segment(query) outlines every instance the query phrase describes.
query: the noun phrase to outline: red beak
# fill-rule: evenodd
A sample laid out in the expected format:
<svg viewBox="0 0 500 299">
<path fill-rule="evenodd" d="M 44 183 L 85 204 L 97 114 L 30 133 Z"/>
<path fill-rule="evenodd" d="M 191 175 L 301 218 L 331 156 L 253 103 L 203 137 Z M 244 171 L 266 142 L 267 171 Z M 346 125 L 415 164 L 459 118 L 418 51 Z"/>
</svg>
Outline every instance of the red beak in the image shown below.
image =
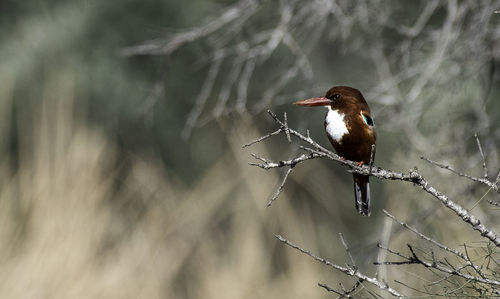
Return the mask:
<svg viewBox="0 0 500 299">
<path fill-rule="evenodd" d="M 307 106 L 324 106 L 329 105 L 333 102 L 331 100 L 325 97 L 317 97 L 315 98 L 311 98 L 297 101 L 293 103 L 294 105 Z"/>
</svg>

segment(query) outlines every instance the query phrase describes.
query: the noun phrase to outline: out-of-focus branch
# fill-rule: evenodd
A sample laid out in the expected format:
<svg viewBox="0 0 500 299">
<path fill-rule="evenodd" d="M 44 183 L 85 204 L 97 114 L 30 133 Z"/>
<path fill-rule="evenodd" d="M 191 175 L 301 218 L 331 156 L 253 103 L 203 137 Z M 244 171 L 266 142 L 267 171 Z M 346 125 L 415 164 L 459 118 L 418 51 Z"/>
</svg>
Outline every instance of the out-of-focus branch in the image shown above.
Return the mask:
<svg viewBox="0 0 500 299">
<path fill-rule="evenodd" d="M 126 47 L 121 51 L 122 55 L 128 56 L 139 55 L 168 55 L 170 54 L 185 44 L 207 36 L 218 30 L 224 26 L 238 19 L 245 15 L 248 16 L 254 13 L 258 6 L 258 0 L 241 0 L 236 4 L 227 8 L 223 13 L 219 15 L 209 22 L 194 29 L 182 32 L 167 39 L 156 39 L 134 46 Z"/>
<path fill-rule="evenodd" d="M 370 277 L 361 273 L 354 268 L 341 266 L 328 261 L 314 254 L 309 251 L 298 246 L 290 242 L 281 236 L 279 235 L 275 235 L 276 238 L 283 243 L 309 256 L 315 260 L 326 265 L 331 267 L 349 276 L 357 278 L 359 281 L 363 282 L 365 281 L 387 292 L 393 296 L 399 298 L 405 297 L 404 296 L 389 286 L 387 283 L 379 281 L 375 277 Z"/>
<path fill-rule="evenodd" d="M 487 201 L 492 205 L 498 207 L 500 207 L 500 203 L 495 202 L 491 200 Z"/>
<path fill-rule="evenodd" d="M 196 124 L 200 115 L 213 88 L 214 83 L 221 66 L 223 55 L 224 57 L 224 50 L 216 52 L 207 76 L 205 79 L 205 81 L 192 109 L 187 118 L 186 125 L 183 130 L 182 134 L 185 139 L 190 135 L 191 131 Z"/>
<path fill-rule="evenodd" d="M 221 70 L 227 68 L 231 71 L 219 72 L 207 103 L 201 107 L 194 103 L 191 121 L 183 132 L 189 132 L 193 126 L 200 126 L 212 120 L 235 113 L 246 112 L 258 113 L 292 94 L 315 95 L 326 90 L 323 80 L 314 77 L 314 64 L 328 62 L 332 80 L 339 80 L 336 76 L 345 65 L 334 61 L 343 57 L 342 53 L 351 53 L 356 61 L 367 59 L 372 61 L 366 65 L 366 71 L 377 70 L 359 88 L 365 89 L 371 102 L 381 105 L 374 107 L 380 118 L 392 117 L 392 127 L 406 133 L 407 142 L 415 150 L 433 155 L 433 143 L 442 136 L 464 133 L 471 127 L 483 127 L 488 121 L 482 105 L 472 105 L 481 111 L 472 121 L 456 123 L 452 126 L 441 126 L 426 137 L 419 128 L 432 102 L 455 101 L 471 95 L 448 92 L 454 89 L 458 79 L 461 83 L 471 74 L 480 74 L 498 55 L 499 44 L 494 42 L 500 35 L 500 31 L 494 20 L 497 16 L 493 13 L 499 4 L 494 1 L 416 1 L 405 22 L 401 22 L 398 6 L 387 6 L 383 0 L 376 0 L 365 2 L 312 0 L 306 6 L 300 1 L 238 0 L 191 28 L 125 48 L 121 51 L 125 56 L 144 55 L 171 55 L 191 43 L 200 43 L 204 46 L 199 55 L 200 59 L 210 65 L 217 52 L 224 51 Z M 324 56 L 320 52 L 334 44 L 337 54 Z M 268 80 L 255 80 L 256 73 L 264 74 Z M 355 66 L 350 73 L 365 72 L 364 68 L 359 71 Z M 384 33 L 388 30 L 395 33 L 390 38 Z M 313 51 L 321 56 L 310 57 Z M 202 87 L 199 95 L 204 95 L 205 91 Z M 314 84 L 314 90 L 307 89 Z M 212 75 L 206 70 L 207 77 Z"/>
<path fill-rule="evenodd" d="M 309 149 L 310 155 L 303 154 L 293 159 L 287 160 L 282 160 L 277 162 L 257 156 L 254 156 L 264 163 L 252 163 L 250 164 L 267 170 L 272 168 L 291 167 L 307 160 L 322 157 L 326 157 L 350 168 L 351 172 L 368 175 L 387 180 L 398 180 L 408 182 L 418 186 L 437 199 L 446 207 L 451 210 L 465 222 L 478 232 L 497 246 L 500 247 L 500 236 L 494 231 L 483 225 L 480 220 L 470 213 L 463 207 L 435 188 L 420 174 L 414 169 L 406 173 L 396 172 L 380 168 L 375 166 L 371 167 L 366 165 L 359 166 L 356 161 L 342 160 L 341 157 L 323 147 L 313 140 L 308 135 L 307 137 L 290 128 L 272 112 L 269 109 L 268 112 L 275 121 L 280 127 L 279 132 L 287 132 L 291 135 L 313 146 L 315 149 Z M 480 183 L 484 179 L 477 179 Z M 261 140 L 267 139 L 265 138 L 258 138 Z"/>
</svg>

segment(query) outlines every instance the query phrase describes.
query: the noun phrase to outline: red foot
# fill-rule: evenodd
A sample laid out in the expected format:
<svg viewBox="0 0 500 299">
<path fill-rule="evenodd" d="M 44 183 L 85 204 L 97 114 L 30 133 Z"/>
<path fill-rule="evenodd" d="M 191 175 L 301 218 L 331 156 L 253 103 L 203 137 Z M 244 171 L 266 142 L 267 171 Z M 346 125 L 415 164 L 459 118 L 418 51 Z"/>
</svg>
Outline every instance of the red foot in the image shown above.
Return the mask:
<svg viewBox="0 0 500 299">
<path fill-rule="evenodd" d="M 346 158 L 341 156 L 340 158 L 343 162 L 344 160 L 345 162 Z"/>
<path fill-rule="evenodd" d="M 358 168 L 359 167 L 363 165 L 364 163 L 365 162 L 361 161 L 357 163 Z"/>
</svg>

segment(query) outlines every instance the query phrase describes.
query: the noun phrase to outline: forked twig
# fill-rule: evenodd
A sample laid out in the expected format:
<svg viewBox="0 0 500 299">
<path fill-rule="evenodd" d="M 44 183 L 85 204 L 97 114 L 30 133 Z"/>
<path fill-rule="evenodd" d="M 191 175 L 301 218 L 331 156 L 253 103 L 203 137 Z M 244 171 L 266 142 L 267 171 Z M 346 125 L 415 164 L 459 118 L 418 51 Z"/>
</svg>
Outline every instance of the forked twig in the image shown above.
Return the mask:
<svg viewBox="0 0 500 299">
<path fill-rule="evenodd" d="M 387 292 L 393 296 L 399 298 L 405 297 L 404 296 L 389 286 L 387 283 L 379 281 L 376 278 L 367 276 L 361 273 L 355 269 L 348 267 L 344 267 L 330 262 L 320 257 L 315 255 L 309 251 L 298 246 L 290 242 L 281 236 L 279 235 L 275 235 L 276 238 L 283 243 L 309 256 L 315 260 L 326 265 L 335 269 L 349 276 L 357 278 L 360 281 L 365 281 Z"/>
<path fill-rule="evenodd" d="M 416 229 L 397 219 L 391 214 L 384 209 L 383 212 L 386 216 L 390 218 L 395 222 L 414 233 L 421 238 L 433 244 L 442 249 L 455 255 L 464 260 L 466 265 L 474 269 L 482 278 L 486 278 L 480 269 L 476 265 L 472 263 L 469 257 L 461 252 L 444 245 L 429 237 L 421 233 Z"/>
</svg>

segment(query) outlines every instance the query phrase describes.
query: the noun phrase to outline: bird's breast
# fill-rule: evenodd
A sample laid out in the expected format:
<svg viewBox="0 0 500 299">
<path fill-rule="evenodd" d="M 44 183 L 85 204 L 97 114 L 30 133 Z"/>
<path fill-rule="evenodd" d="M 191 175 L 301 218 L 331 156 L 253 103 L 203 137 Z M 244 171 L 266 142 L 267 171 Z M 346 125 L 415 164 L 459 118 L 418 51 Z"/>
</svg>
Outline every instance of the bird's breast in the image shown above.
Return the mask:
<svg viewBox="0 0 500 299">
<path fill-rule="evenodd" d="M 340 143 L 344 135 L 348 134 L 349 132 L 344 119 L 345 115 L 337 110 L 333 110 L 329 105 L 328 108 L 328 112 L 326 116 L 325 122 L 325 126 L 326 130 L 329 135 L 335 142 Z"/>
</svg>

